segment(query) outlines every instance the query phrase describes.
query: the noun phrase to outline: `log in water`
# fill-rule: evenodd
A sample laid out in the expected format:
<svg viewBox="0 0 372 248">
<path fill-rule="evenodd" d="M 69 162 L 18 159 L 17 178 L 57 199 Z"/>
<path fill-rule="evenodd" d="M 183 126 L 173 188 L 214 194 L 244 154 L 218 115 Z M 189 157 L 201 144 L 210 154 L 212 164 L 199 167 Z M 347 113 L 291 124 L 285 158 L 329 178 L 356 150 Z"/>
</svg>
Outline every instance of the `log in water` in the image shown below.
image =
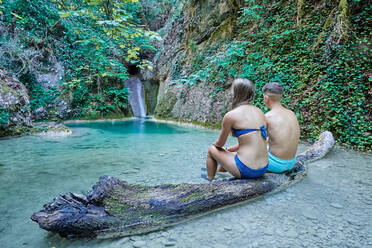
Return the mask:
<svg viewBox="0 0 372 248">
<path fill-rule="evenodd" d="M 309 149 L 302 154 L 297 156 L 296 166 L 293 170 L 283 174 L 277 174 L 267 173 L 263 178 L 250 180 L 225 180 L 204 184 L 172 184 L 149 187 L 140 185 L 132 185 L 110 176 L 102 176 L 90 192 L 85 195 L 81 195 L 70 193 L 64 194 L 56 198 L 50 203 L 44 205 L 44 209 L 32 215 L 31 219 L 39 224 L 41 228 L 52 232 L 59 233 L 62 237 L 73 238 L 93 237 L 104 238 L 123 236 L 149 232 L 167 227 L 221 208 L 257 198 L 267 193 L 281 190 L 301 180 L 306 174 L 305 162 L 322 158 L 334 145 L 334 140 L 331 132 L 324 132 L 320 136 L 318 141 Z"/>
</svg>

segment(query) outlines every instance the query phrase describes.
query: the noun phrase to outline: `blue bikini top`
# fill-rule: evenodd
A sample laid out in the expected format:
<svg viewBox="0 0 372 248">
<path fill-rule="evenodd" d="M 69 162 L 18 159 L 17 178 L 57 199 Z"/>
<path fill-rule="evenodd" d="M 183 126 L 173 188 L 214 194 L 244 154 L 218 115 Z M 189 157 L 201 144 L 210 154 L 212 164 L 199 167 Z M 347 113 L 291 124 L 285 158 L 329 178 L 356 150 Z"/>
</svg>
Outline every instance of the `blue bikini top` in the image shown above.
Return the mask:
<svg viewBox="0 0 372 248">
<path fill-rule="evenodd" d="M 264 138 L 266 141 L 267 137 L 266 130 L 267 130 L 263 124 L 259 129 L 236 129 L 232 128 L 233 135 L 236 137 L 239 137 L 241 135 L 256 131 L 261 131 L 261 134 Z"/>
</svg>

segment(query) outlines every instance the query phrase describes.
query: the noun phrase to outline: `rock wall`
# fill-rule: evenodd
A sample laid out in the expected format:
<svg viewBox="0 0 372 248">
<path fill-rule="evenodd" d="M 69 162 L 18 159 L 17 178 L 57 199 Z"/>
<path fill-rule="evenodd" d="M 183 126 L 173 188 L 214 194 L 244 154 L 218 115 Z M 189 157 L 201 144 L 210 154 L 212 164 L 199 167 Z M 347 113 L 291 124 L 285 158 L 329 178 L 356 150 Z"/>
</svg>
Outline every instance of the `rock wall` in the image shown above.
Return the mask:
<svg viewBox="0 0 372 248">
<path fill-rule="evenodd" d="M 164 28 L 166 33 L 161 46 L 161 52 L 154 58 L 155 70 L 155 77 L 159 82 L 158 102 L 155 112 L 155 116 L 159 118 L 169 118 L 187 121 L 194 121 L 203 123 L 216 124 L 220 122 L 224 115 L 230 108 L 232 95 L 229 89 L 233 79 L 228 79 L 228 83 L 223 86 L 224 87 L 217 91 L 215 85 L 205 81 L 194 85 L 175 83 L 175 78 L 188 73 L 185 69 L 192 62 L 187 57 L 197 56 L 200 51 L 222 40 L 233 38 L 236 26 L 238 12 L 243 2 L 238 0 L 193 0 L 191 1 L 178 1 L 172 10 L 169 18 Z"/>
<path fill-rule="evenodd" d="M 11 134 L 16 134 L 22 132 L 21 129 L 27 129 L 28 127 L 32 127 L 31 118 L 30 104 L 28 95 L 26 87 L 21 83 L 14 77 L 9 73 L 4 70 L 0 70 L 0 137 Z"/>
<path fill-rule="evenodd" d="M 43 106 L 32 110 L 32 117 L 34 121 L 46 120 L 65 119 L 69 117 L 71 111 L 68 97 L 63 95 L 63 89 L 60 82 L 65 75 L 65 69 L 61 62 L 53 55 L 48 53 L 44 53 L 42 58 L 44 62 L 43 61 L 43 66 L 35 70 L 29 72 L 34 75 L 36 80 L 34 87 L 40 87 L 46 92 L 55 90 L 55 96 L 54 101 L 49 102 Z"/>
<path fill-rule="evenodd" d="M 339 143 L 362 150 L 371 150 L 371 129 L 369 124 L 371 120 L 371 83 L 370 28 L 367 24 L 370 11 L 368 1 L 349 1 L 345 0 L 333 1 L 275 1 L 195 0 L 179 0 L 174 6 L 166 23 L 160 33 L 164 34 L 160 50 L 154 60 L 155 70 L 155 78 L 159 83 L 158 104 L 155 111 L 156 117 L 186 121 L 195 121 L 208 126 L 219 124 L 224 114 L 230 110 L 231 96 L 231 82 L 238 77 L 248 78 L 254 82 L 257 90 L 253 104 L 266 111 L 261 90 L 267 82 L 276 81 L 283 84 L 285 91 L 282 103 L 296 113 L 301 126 L 301 138 L 310 141 L 316 138 L 322 131 L 331 130 Z"/>
<path fill-rule="evenodd" d="M 63 93 L 60 82 L 65 76 L 65 69 L 60 57 L 56 56 L 56 51 L 52 49 L 53 46 L 44 40 L 38 39 L 23 30 L 7 24 L 0 19 L 0 38 L 2 41 L 0 44 L 0 63 L 1 67 L 16 76 L 17 78 L 27 89 L 31 107 L 32 120 L 44 120 L 60 118 L 67 118 L 69 111 L 69 99 L 64 99 L 61 96 Z"/>
</svg>

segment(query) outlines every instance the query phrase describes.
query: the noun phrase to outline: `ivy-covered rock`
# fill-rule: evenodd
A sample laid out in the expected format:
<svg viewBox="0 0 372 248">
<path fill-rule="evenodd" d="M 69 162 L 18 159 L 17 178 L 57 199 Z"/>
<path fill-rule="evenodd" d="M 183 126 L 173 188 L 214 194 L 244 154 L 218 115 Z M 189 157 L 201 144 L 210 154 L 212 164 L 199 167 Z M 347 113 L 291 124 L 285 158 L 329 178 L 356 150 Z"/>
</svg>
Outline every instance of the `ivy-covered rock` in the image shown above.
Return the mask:
<svg viewBox="0 0 372 248">
<path fill-rule="evenodd" d="M 163 43 L 155 60 L 155 75 L 160 84 L 158 98 L 162 112 L 157 110 L 156 115 L 162 118 L 173 118 L 178 120 L 204 122 L 206 125 L 220 123 L 225 112 L 230 110 L 231 97 L 230 87 L 233 79 L 239 77 L 248 78 L 254 82 L 257 90 L 254 104 L 266 111 L 261 90 L 266 83 L 273 81 L 281 82 L 285 86 L 284 105 L 296 112 L 300 122 L 302 139 L 313 140 L 325 129 L 333 132 L 338 143 L 348 147 L 364 150 L 372 150 L 370 98 L 371 65 L 370 38 L 371 28 L 368 24 L 370 13 L 369 2 L 364 0 L 358 1 L 343 0 L 339 1 L 300 1 L 276 0 L 272 1 L 260 0 L 231 1 L 225 0 L 207 0 L 203 1 L 179 0 L 175 5 L 164 28 L 165 32 Z M 165 108 L 163 103 L 170 99 L 171 95 L 176 95 L 176 99 L 171 108 Z"/>
<path fill-rule="evenodd" d="M 4 70 L 0 70 L 0 137 L 13 134 L 19 134 L 27 130 L 32 127 L 31 118 L 30 104 L 28 95 L 25 86 L 9 73 Z"/>
<path fill-rule="evenodd" d="M 154 58 L 155 66 L 155 76 L 160 83 L 158 98 L 158 104 L 155 111 L 156 118 L 170 118 L 202 124 L 204 123 L 208 126 L 215 126 L 222 120 L 223 116 L 229 109 L 232 96 L 230 91 L 225 91 L 232 84 L 230 79 L 226 85 L 217 86 L 208 83 L 208 78 L 209 72 L 202 70 L 208 67 L 194 68 L 200 69 L 201 73 L 192 75 L 188 69 L 193 63 L 201 65 L 202 59 L 200 52 L 210 50 L 211 54 L 216 52 L 213 46 L 233 37 L 239 10 L 241 6 L 241 1 L 218 0 L 198 1 L 185 1 L 179 0 L 174 6 L 167 22 L 164 28 L 165 32 L 164 41 L 157 56 Z"/>
</svg>

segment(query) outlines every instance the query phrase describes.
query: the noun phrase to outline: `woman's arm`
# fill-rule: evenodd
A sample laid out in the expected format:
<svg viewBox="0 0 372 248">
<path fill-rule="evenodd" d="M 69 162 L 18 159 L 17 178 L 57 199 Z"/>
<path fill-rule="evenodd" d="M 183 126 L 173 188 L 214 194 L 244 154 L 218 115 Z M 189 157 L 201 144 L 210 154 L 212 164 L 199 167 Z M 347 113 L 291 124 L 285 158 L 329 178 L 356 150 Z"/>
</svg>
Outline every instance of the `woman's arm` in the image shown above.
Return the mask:
<svg viewBox="0 0 372 248">
<path fill-rule="evenodd" d="M 231 131 L 233 125 L 233 121 L 229 115 L 230 114 L 226 114 L 223 119 L 222 124 L 222 130 L 221 130 L 219 138 L 213 143 L 213 145 L 219 148 L 222 148 L 225 144 L 228 137 Z"/>
</svg>

